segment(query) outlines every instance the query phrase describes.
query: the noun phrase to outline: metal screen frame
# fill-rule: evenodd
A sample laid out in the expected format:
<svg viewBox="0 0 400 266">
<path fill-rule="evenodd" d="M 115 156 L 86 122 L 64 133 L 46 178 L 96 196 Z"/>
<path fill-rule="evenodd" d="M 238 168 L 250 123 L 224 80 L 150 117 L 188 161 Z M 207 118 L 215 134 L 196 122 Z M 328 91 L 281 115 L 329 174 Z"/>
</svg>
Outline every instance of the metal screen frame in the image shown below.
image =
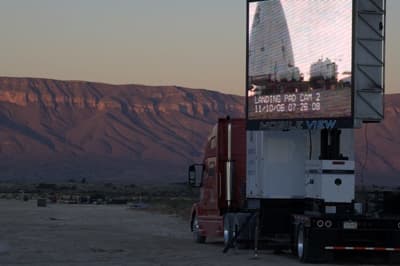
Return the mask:
<svg viewBox="0 0 400 266">
<path fill-rule="evenodd" d="M 354 94 L 354 127 L 361 127 L 362 123 L 379 122 L 384 119 L 384 104 L 385 82 L 385 55 L 386 33 L 386 0 L 356 0 L 356 6 L 357 14 L 355 22 L 355 36 L 354 53 L 353 80 L 355 93 Z"/>
</svg>

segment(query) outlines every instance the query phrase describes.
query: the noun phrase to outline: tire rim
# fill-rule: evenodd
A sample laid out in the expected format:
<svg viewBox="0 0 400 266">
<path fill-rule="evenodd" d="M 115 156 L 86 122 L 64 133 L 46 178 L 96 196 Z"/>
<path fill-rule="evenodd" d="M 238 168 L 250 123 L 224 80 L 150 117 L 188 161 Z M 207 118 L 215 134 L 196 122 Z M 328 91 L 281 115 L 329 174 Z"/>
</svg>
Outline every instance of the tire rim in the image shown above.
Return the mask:
<svg viewBox="0 0 400 266">
<path fill-rule="evenodd" d="M 224 229 L 223 233 L 224 231 L 223 237 L 224 235 L 224 244 L 227 245 L 229 243 L 231 236 L 230 226 L 228 221 L 227 218 L 224 218 Z"/>
<path fill-rule="evenodd" d="M 300 228 L 298 234 L 297 247 L 298 257 L 301 258 L 303 257 L 304 247 L 304 232 L 302 228 Z"/>
<path fill-rule="evenodd" d="M 224 243 L 225 245 L 228 244 L 229 240 L 229 230 L 228 229 L 224 229 Z"/>
<path fill-rule="evenodd" d="M 192 230 L 195 236 L 197 236 L 199 231 L 199 226 L 198 221 L 196 216 L 193 221 L 193 223 Z"/>
</svg>

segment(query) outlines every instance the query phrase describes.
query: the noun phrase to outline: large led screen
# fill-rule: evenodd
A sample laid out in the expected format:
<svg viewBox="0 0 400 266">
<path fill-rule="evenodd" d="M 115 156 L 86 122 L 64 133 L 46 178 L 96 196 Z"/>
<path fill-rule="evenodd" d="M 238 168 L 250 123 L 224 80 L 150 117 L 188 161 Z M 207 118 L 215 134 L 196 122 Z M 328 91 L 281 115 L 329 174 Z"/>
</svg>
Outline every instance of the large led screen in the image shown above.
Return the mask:
<svg viewBox="0 0 400 266">
<path fill-rule="evenodd" d="M 247 88 L 247 116 L 250 127 L 257 128 L 257 122 L 297 120 L 301 122 L 326 119 L 332 121 L 352 121 L 353 108 L 352 103 L 352 44 L 353 0 L 266 0 L 262 1 L 248 1 Z"/>
</svg>

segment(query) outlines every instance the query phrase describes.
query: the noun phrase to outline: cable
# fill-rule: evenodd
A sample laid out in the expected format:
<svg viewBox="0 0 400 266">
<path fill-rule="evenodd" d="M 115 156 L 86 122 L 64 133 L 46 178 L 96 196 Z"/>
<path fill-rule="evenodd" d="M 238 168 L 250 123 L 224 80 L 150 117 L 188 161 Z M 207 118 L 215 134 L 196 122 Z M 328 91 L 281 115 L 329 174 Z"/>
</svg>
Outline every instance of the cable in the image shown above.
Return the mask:
<svg viewBox="0 0 400 266">
<path fill-rule="evenodd" d="M 312 158 L 312 150 L 313 148 L 312 143 L 312 139 L 311 130 L 309 130 L 309 160 L 313 159 Z"/>
<path fill-rule="evenodd" d="M 362 163 L 361 172 L 361 183 L 362 193 L 365 193 L 364 175 L 364 174 L 368 160 L 369 153 L 369 149 L 368 132 L 368 124 L 365 124 L 364 136 L 365 146 L 365 151 L 364 162 Z"/>
</svg>

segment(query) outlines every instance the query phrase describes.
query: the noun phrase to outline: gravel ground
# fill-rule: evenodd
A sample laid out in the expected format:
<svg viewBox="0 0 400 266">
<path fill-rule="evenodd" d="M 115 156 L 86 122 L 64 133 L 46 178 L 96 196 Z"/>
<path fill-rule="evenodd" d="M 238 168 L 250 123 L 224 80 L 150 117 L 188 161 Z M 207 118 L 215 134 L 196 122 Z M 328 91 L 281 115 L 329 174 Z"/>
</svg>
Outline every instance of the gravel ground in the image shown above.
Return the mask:
<svg viewBox="0 0 400 266">
<path fill-rule="evenodd" d="M 187 221 L 177 217 L 150 212 L 130 209 L 125 206 L 97 205 L 73 205 L 53 204 L 46 207 L 37 207 L 34 201 L 25 202 L 13 200 L 0 200 L 0 265 L 36 265 L 40 266 L 67 265 L 97 266 L 106 265 L 222 265 L 283 265 L 287 266 L 298 265 L 297 259 L 289 254 L 275 255 L 268 251 L 261 250 L 259 256 L 256 260 L 251 250 L 231 250 L 226 254 L 222 254 L 223 244 L 216 239 L 206 244 L 195 244 L 192 240 Z M 371 263 L 371 259 L 356 258 L 352 256 L 348 258 L 340 258 L 336 265 L 385 265 L 381 263 Z"/>
</svg>

